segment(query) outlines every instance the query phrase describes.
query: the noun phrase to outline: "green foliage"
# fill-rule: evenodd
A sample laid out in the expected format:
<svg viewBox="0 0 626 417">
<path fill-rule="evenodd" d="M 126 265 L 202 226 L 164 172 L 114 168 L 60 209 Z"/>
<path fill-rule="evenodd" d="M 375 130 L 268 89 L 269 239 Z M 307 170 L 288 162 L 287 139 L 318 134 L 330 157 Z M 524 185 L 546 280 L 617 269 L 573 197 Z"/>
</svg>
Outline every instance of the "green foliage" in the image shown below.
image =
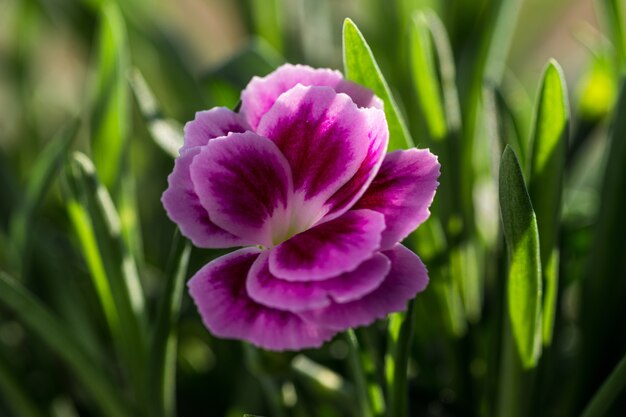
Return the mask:
<svg viewBox="0 0 626 417">
<path fill-rule="evenodd" d="M 592 21 L 571 2 L 523 3 L 519 0 L 425 0 L 334 2 L 327 0 L 150 3 L 146 2 L 8 0 L 0 14 L 0 107 L 0 369 L 0 415 L 71 417 L 75 415 L 162 417 L 205 415 L 298 417 L 427 416 L 621 415 L 626 404 L 625 378 L 626 324 L 624 244 L 626 193 L 626 85 L 617 86 L 626 64 L 624 5 L 618 0 L 600 0 L 600 27 L 576 24 L 576 37 L 589 52 L 581 58 L 560 30 L 566 16 Z M 266 352 L 241 343 L 215 338 L 206 331 L 184 287 L 189 276 L 224 251 L 192 249 L 165 215 L 159 200 L 184 137 L 183 126 L 195 113 L 213 106 L 237 107 L 241 91 L 252 76 L 264 76 L 285 61 L 338 68 L 342 62 L 346 77 L 371 89 L 383 102 L 390 133 L 390 150 L 428 146 L 439 158 L 443 171 L 429 220 L 403 243 L 417 252 L 429 269 L 430 285 L 404 311 L 327 343 L 322 349 L 299 352 Z M 558 55 L 563 69 L 551 58 L 541 76 L 534 69 L 548 55 Z"/>
<path fill-rule="evenodd" d="M 374 57 L 370 47 L 361 33 L 352 20 L 345 19 L 343 29 L 343 53 L 344 67 L 346 78 L 369 88 L 379 97 L 383 100 L 385 113 L 389 128 L 389 150 L 404 149 L 413 146 L 413 141 L 388 85 Z"/>
<path fill-rule="evenodd" d="M 507 292 L 508 313 L 511 323 L 512 331 L 523 365 L 528 368 L 535 366 L 540 354 L 542 287 L 541 276 L 540 246 L 537 221 L 526 187 L 520 165 L 514 152 L 507 147 L 502 156 L 499 181 L 499 196 L 504 235 L 506 239 L 509 262 Z"/>
</svg>

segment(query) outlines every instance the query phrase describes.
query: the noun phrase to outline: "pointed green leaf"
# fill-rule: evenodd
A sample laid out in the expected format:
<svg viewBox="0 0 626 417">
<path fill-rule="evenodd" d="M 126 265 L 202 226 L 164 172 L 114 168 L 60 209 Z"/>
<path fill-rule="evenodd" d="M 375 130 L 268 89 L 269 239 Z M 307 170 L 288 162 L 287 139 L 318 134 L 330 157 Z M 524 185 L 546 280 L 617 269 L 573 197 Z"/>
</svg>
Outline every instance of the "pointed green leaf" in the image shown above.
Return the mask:
<svg viewBox="0 0 626 417">
<path fill-rule="evenodd" d="M 117 181 L 125 154 L 128 149 L 129 123 L 129 100 L 127 76 L 128 62 L 127 39 L 126 30 L 121 12 L 113 2 L 108 2 L 103 6 L 100 18 L 100 26 L 98 34 L 98 49 L 96 63 L 93 96 L 93 106 L 91 122 L 92 152 L 95 164 L 104 184 L 112 191 Z"/>
<path fill-rule="evenodd" d="M 460 127 L 460 112 L 456 80 L 454 61 L 448 37 L 444 25 L 432 11 L 418 12 L 413 18 L 410 34 L 410 54 L 413 79 L 421 108 L 431 135 L 436 140 L 441 140 L 448 134 L 448 130 L 457 131 Z"/>
<path fill-rule="evenodd" d="M 431 40 L 425 13 L 419 12 L 413 17 L 413 21 L 410 29 L 410 49 L 411 65 L 414 84 L 425 119 L 431 135 L 435 140 L 440 140 L 444 138 L 447 132 L 447 128 L 440 85 L 436 70 L 432 52 Z"/>
<path fill-rule="evenodd" d="M 132 73 L 131 80 L 131 85 L 141 112 L 146 122 L 149 133 L 156 144 L 165 152 L 175 159 L 179 154 L 179 150 L 183 145 L 183 127 L 176 120 L 164 118 L 161 109 L 139 69 L 135 69 Z"/>
<path fill-rule="evenodd" d="M 343 29 L 343 49 L 344 69 L 346 78 L 371 89 L 377 96 L 383 100 L 385 113 L 389 129 L 389 151 L 413 147 L 414 144 L 407 127 L 392 95 L 389 87 L 381 72 L 370 48 L 363 36 L 352 20 L 345 19 Z"/>
<path fill-rule="evenodd" d="M 83 154 L 75 152 L 68 168 L 68 186 L 67 208 L 92 277 L 120 355 L 124 361 L 135 390 L 139 395 L 147 389 L 145 378 L 146 353 L 144 297 L 135 263 L 123 237 L 120 217 L 110 196 L 97 177 L 93 163 Z"/>
<path fill-rule="evenodd" d="M 38 157 L 34 165 L 30 170 L 24 198 L 20 206 L 15 212 L 14 216 L 10 220 L 10 235 L 16 251 L 19 256 L 24 256 L 24 250 L 28 244 L 29 232 L 29 228 L 36 208 L 41 202 L 48 191 L 66 155 L 72 141 L 75 137 L 79 127 L 79 121 L 75 120 L 58 134 L 53 137 Z"/>
<path fill-rule="evenodd" d="M 502 223 L 507 246 L 509 262 L 507 299 L 509 316 L 513 335 L 521 361 L 527 369 L 535 366 L 539 356 L 541 345 L 541 303 L 542 295 L 540 249 L 536 217 L 526 188 L 521 168 L 513 150 L 507 146 L 502 156 L 499 174 L 499 195 Z"/>
<path fill-rule="evenodd" d="M 44 307 L 29 291 L 3 272 L 0 271 L 0 303 L 15 313 L 18 319 L 36 335 L 53 351 L 57 354 L 76 376 L 103 412 L 110 416 L 131 416 L 120 398 L 120 392 L 119 387 L 113 385 L 107 377 L 106 371 L 98 365 L 96 361 L 82 350 L 73 333 Z"/>
<path fill-rule="evenodd" d="M 547 291 L 544 303 L 544 344 L 550 345 L 555 308 L 558 274 L 558 255 L 557 238 L 559 231 L 562 189 L 569 132 L 569 109 L 567 91 L 562 70 L 556 61 L 551 60 L 545 70 L 535 111 L 535 126 L 530 145 L 531 149 L 529 193 L 536 214 L 540 241 L 543 278 Z"/>
<path fill-rule="evenodd" d="M 175 385 L 177 342 L 177 326 L 191 248 L 189 242 L 184 242 L 178 231 L 173 239 L 170 263 L 166 272 L 166 281 L 151 342 L 152 347 L 150 368 L 154 397 L 157 401 L 152 401 L 157 410 L 151 415 L 175 416 Z"/>
</svg>

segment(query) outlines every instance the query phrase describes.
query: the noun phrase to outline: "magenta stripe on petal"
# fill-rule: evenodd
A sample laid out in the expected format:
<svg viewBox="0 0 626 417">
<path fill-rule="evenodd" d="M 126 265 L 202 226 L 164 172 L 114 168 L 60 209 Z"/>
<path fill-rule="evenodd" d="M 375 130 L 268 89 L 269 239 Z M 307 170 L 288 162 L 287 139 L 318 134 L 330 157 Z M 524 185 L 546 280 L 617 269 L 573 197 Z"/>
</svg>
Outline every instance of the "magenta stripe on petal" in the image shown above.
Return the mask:
<svg viewBox="0 0 626 417">
<path fill-rule="evenodd" d="M 190 292 L 205 325 L 213 334 L 219 337 L 246 340 L 262 348 L 276 350 L 297 350 L 306 348 L 319 347 L 337 332 L 306 322 L 293 313 L 267 307 L 257 303 L 248 296 L 246 290 L 246 278 L 250 269 L 261 251 L 255 248 L 249 248 L 236 251 L 212 261 L 195 274 L 188 284 Z"/>
<path fill-rule="evenodd" d="M 279 278 L 290 281 L 324 280 L 355 269 L 364 261 L 370 258 L 379 247 L 381 233 L 385 227 L 383 214 L 369 210 L 354 210 L 346 213 L 338 218 L 318 225 L 306 231 L 294 236 L 272 249 L 270 254 L 269 263 L 272 274 Z"/>
<path fill-rule="evenodd" d="M 215 139 L 209 142 L 194 159 L 191 165 L 191 177 L 201 203 L 207 210 L 212 221 L 224 229 L 255 243 L 267 246 L 272 245 L 272 232 L 277 228 L 286 228 L 283 223 L 287 221 L 287 208 L 292 192 L 291 172 L 287 162 L 273 142 L 252 132 L 230 134 L 224 138 Z"/>
<path fill-rule="evenodd" d="M 252 128 L 256 129 L 263 115 L 268 112 L 280 95 L 289 90 L 298 84 L 305 86 L 324 86 L 333 88 L 335 91 L 347 94 L 360 107 L 371 107 L 382 108 L 382 102 L 368 89 L 350 81 L 344 80 L 340 72 L 327 69 L 315 69 L 308 66 L 286 64 L 281 66 L 265 77 L 254 77 L 243 91 L 241 97 L 242 101 L 241 112 L 246 118 Z"/>
<path fill-rule="evenodd" d="M 193 121 L 186 123 L 184 130 L 184 144 L 183 148 L 188 148 L 206 145 L 211 139 L 228 135 L 230 133 L 240 133 L 250 129 L 244 118 L 239 114 L 225 107 L 216 107 L 209 110 L 197 112 Z"/>
<path fill-rule="evenodd" d="M 269 268 L 268 253 L 264 253 L 259 256 L 253 265 L 248 276 L 247 286 L 248 294 L 256 301 L 267 306 L 295 312 L 321 308 L 330 304 L 332 300 L 340 302 L 345 302 L 360 298 L 376 289 L 382 283 L 390 269 L 390 262 L 384 255 L 377 254 L 362 263 L 354 271 L 342 274 L 336 277 L 320 281 L 295 282 L 283 280 L 272 275 Z"/>
<path fill-rule="evenodd" d="M 368 130 L 369 138 L 369 147 L 365 158 L 358 169 L 355 175 L 332 196 L 327 201 L 328 212 L 324 219 L 325 221 L 338 217 L 353 206 L 356 201 L 360 198 L 374 179 L 385 157 L 388 143 L 389 133 L 384 113 L 380 112 L 372 112 L 369 118 L 370 126 Z"/>
<path fill-rule="evenodd" d="M 410 149 L 408 150 L 398 150 L 387 154 L 374 180 L 363 196 L 352 208 L 357 209 L 371 209 L 384 214 L 386 227 L 382 237 L 381 248 L 386 249 L 405 238 L 411 232 L 427 219 L 430 213 L 429 208 L 433 200 L 438 184 L 437 180 L 440 174 L 440 166 L 436 157 L 426 149 Z"/>
<path fill-rule="evenodd" d="M 195 157 L 199 152 L 201 148 L 192 148 L 186 150 L 176 159 L 173 171 L 168 178 L 168 187 L 163 194 L 161 200 L 170 219 L 178 225 L 182 234 L 191 240 L 195 246 L 207 248 L 223 248 L 248 245 L 252 243 L 227 232 L 216 225 L 210 219 L 207 210 L 201 205 L 194 189 L 190 174 L 190 165 Z"/>
<path fill-rule="evenodd" d="M 375 290 L 360 299 L 344 303 L 335 302 L 325 308 L 299 313 L 301 317 L 312 323 L 338 331 L 342 331 L 349 328 L 372 324 L 375 320 L 384 318 L 391 313 L 405 310 L 408 302 L 418 293 L 424 290 L 428 283 L 428 276 L 426 268 L 417 255 L 399 243 L 389 250 L 382 252 L 391 262 L 391 269 L 383 283 Z"/>
<path fill-rule="evenodd" d="M 306 207 L 316 206 L 318 212 L 329 198 L 353 177 L 366 157 L 371 142 L 370 127 L 379 128 L 383 111 L 376 109 L 359 109 L 346 94 L 338 94 L 329 87 L 305 87 L 298 85 L 280 96 L 273 106 L 264 116 L 257 130 L 259 134 L 273 140 L 288 160 L 292 170 L 295 192 L 303 197 Z"/>
</svg>

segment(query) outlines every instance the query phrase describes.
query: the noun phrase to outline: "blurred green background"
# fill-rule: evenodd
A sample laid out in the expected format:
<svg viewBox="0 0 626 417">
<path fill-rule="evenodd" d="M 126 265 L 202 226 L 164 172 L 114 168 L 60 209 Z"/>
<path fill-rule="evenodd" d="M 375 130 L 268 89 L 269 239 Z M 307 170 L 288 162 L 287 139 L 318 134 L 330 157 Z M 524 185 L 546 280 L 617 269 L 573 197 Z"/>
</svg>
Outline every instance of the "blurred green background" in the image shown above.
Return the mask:
<svg viewBox="0 0 626 417">
<path fill-rule="evenodd" d="M 98 358 L 123 401 L 133 402 L 132 377 L 115 357 L 116 348 L 94 274 L 94 260 L 89 261 L 88 237 L 80 234 L 80 207 L 89 207 L 90 189 L 75 178 L 89 178 L 89 168 L 72 160 L 70 148 L 90 155 L 117 208 L 122 226 L 122 245 L 131 253 L 145 296 L 145 321 L 157 324 L 174 256 L 185 251 L 159 201 L 173 164 L 168 134 L 175 139 L 194 112 L 216 106 L 236 107 L 241 90 L 253 75 L 265 75 L 284 62 L 342 69 L 342 23 L 349 16 L 362 31 L 404 115 L 416 145 L 441 153 L 443 182 L 454 184 L 437 199 L 433 218 L 411 241 L 431 270 L 432 285 L 416 304 L 415 339 L 408 365 L 411 415 L 446 416 L 503 415 L 577 416 L 626 350 L 626 245 L 620 232 L 626 231 L 614 208 L 625 201 L 623 158 L 611 165 L 607 160 L 611 116 L 617 96 L 624 49 L 620 1 L 545 0 L 238 0 L 119 1 L 116 8 L 98 0 L 0 0 L 0 268 L 29 290 L 91 357 Z M 503 302 L 504 256 L 495 177 L 500 153 L 489 118 L 497 112 L 497 128 L 523 142 L 533 133 L 533 108 L 544 67 L 551 57 L 560 63 L 569 92 L 571 115 L 569 142 L 564 170 L 562 221 L 556 228 L 561 256 L 553 339 L 532 374 L 519 378 L 526 387 L 511 412 L 498 407 Z M 274 397 L 289 416 L 354 416 L 347 365 L 348 345 L 342 337 L 304 355 L 260 353 L 237 342 L 215 339 L 205 330 L 187 294 L 183 291 L 176 358 L 176 408 L 180 416 L 241 416 L 246 413 L 277 417 Z M 0 415 L 66 416 L 113 415 L 103 411 L 57 349 L 6 300 L 0 303 Z M 462 126 L 446 152 L 431 125 L 415 84 L 410 41 L 414 12 L 430 10 L 440 17 L 450 38 Z M 222 252 L 193 249 L 185 278 Z M 380 349 L 385 322 L 357 335 Z M 626 402 L 623 393 L 608 415 L 622 415 Z M 467 168 L 472 174 L 467 194 L 462 174 Z M 461 201 L 449 202 L 456 191 Z M 111 260 L 121 256 L 114 248 Z"/>
</svg>

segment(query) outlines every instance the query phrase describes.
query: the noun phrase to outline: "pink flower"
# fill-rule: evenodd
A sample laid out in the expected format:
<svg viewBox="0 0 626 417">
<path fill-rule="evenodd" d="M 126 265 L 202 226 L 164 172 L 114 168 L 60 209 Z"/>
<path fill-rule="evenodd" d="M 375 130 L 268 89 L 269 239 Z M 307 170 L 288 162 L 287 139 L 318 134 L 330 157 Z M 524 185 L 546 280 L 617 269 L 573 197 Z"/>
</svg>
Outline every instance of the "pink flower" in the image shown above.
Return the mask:
<svg viewBox="0 0 626 417">
<path fill-rule="evenodd" d="M 167 214 L 198 248 L 245 247 L 206 264 L 189 282 L 189 289 L 207 328 L 216 336 L 246 340 L 265 349 L 292 350 L 319 346 L 338 332 L 374 322 L 392 312 L 404 310 L 407 302 L 428 285 L 427 269 L 415 254 L 398 243 L 428 218 L 439 175 L 438 159 L 427 150 L 413 149 L 386 154 L 388 131 L 381 101 L 367 89 L 343 79 L 340 72 L 286 64 L 264 78 L 254 77 L 243 92 L 240 113 L 222 107 L 200 112 L 185 127 L 185 141 L 162 198 Z"/>
</svg>

